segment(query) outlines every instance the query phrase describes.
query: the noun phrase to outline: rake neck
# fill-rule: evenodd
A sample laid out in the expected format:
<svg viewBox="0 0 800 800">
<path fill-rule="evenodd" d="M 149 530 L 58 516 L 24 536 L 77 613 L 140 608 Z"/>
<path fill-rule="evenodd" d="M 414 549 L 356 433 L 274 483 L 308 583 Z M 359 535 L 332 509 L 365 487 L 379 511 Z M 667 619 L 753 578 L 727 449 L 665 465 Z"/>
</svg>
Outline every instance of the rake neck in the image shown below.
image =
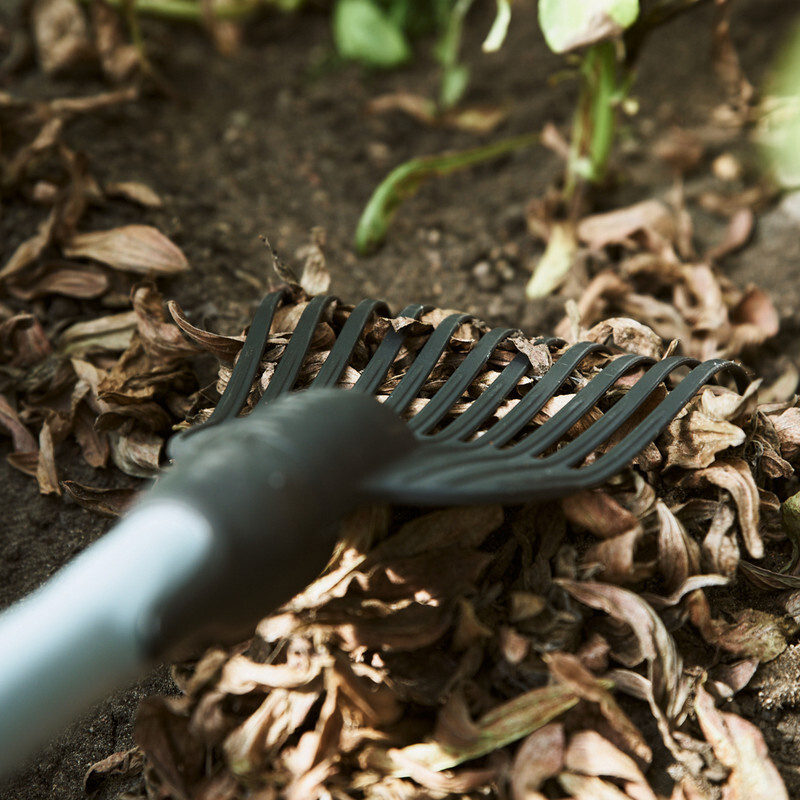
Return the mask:
<svg viewBox="0 0 800 800">
<path fill-rule="evenodd" d="M 155 657 L 174 650 L 176 644 L 246 635 L 259 618 L 297 593 L 326 566 L 336 535 L 336 527 L 330 524 L 362 501 L 359 487 L 364 477 L 386 461 L 408 453 L 418 445 L 404 422 L 373 398 L 353 392 L 319 389 L 282 397 L 245 417 L 192 436 L 190 451 L 182 453 L 181 462 L 167 473 L 147 500 L 147 504 L 166 498 L 183 502 L 208 520 L 214 533 L 203 567 L 187 582 L 175 587 L 149 614 L 145 647 Z"/>
</svg>

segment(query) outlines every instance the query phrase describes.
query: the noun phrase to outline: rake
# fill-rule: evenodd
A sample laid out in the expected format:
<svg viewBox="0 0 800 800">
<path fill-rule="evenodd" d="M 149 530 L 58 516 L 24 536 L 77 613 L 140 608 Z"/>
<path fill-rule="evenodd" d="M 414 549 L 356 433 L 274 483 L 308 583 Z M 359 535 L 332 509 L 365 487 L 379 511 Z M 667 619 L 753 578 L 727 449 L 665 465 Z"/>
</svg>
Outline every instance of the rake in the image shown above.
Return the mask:
<svg viewBox="0 0 800 800">
<path fill-rule="evenodd" d="M 226 389 L 208 421 L 173 437 L 167 449 L 176 462 L 135 510 L 44 587 L 0 617 L 0 774 L 9 771 L 80 711 L 154 664 L 194 646 L 246 636 L 260 617 L 301 590 L 327 564 L 335 538 L 335 522 L 359 504 L 376 501 L 418 505 L 520 503 L 553 498 L 601 484 L 628 466 L 662 431 L 704 384 L 723 368 L 732 372 L 740 391 L 748 382 L 742 369 L 729 361 L 668 357 L 659 361 L 637 354 L 618 355 L 586 382 L 576 370 L 609 349 L 590 341 L 564 349 L 561 340 L 537 340 L 560 353 L 546 373 L 532 377 L 529 357 L 505 349 L 504 367 L 477 397 L 465 401 L 477 378 L 516 330 L 499 327 L 484 333 L 416 414 L 409 411 L 468 314 L 452 314 L 441 321 L 416 353 L 407 348 L 408 324 L 390 325 L 350 390 L 342 390 L 340 380 L 358 347 L 363 351 L 365 330 L 379 315 L 393 322 L 385 303 L 366 299 L 351 311 L 319 371 L 302 391 L 294 391 L 319 325 L 337 301 L 320 295 L 307 304 L 257 405 L 242 416 L 269 339 L 273 319 L 289 295 L 283 290 L 266 296 L 257 310 Z M 610 394 L 619 380 L 637 369 L 641 374 L 626 393 L 583 431 L 566 441 L 572 428 Z M 535 428 L 531 422 L 560 389 L 584 384 L 560 410 Z M 404 359 L 404 374 L 380 403 L 375 399 L 390 370 Z M 418 303 L 404 308 L 399 317 L 417 320 L 427 309 Z M 665 383 L 679 367 L 690 370 L 670 391 Z M 520 396 L 507 414 L 499 411 L 514 392 Z"/>
</svg>

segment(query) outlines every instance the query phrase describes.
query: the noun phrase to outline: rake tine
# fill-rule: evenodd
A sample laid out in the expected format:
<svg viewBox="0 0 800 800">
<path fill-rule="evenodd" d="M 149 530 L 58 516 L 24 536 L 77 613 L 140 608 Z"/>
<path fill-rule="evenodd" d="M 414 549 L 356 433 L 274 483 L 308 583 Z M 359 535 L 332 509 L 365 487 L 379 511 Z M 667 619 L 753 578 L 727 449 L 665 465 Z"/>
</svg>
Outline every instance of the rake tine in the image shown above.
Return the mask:
<svg viewBox="0 0 800 800">
<path fill-rule="evenodd" d="M 166 449 L 169 458 L 176 458 L 180 452 L 182 444 L 188 436 L 192 435 L 198 430 L 219 424 L 236 416 L 243 407 L 250 390 L 268 339 L 273 318 L 279 304 L 286 294 L 286 289 L 281 289 L 265 296 L 256 310 L 247 335 L 224 392 L 209 418 L 205 423 L 190 429 L 168 440 Z"/>
<path fill-rule="evenodd" d="M 636 367 L 643 364 L 652 363 L 653 358 L 631 354 L 621 356 L 603 369 L 559 411 L 512 449 L 515 453 L 537 455 L 562 438 L 573 425 L 577 422 L 600 400 L 619 378 Z"/>
<path fill-rule="evenodd" d="M 333 347 L 317 375 L 310 385 L 309 389 L 326 387 L 335 385 L 352 357 L 353 351 L 367 323 L 375 312 L 388 313 L 388 308 L 384 302 L 375 300 L 363 300 L 350 314 Z"/>
<path fill-rule="evenodd" d="M 405 411 L 417 395 L 423 384 L 445 350 L 450 339 L 460 325 L 471 317 L 466 314 L 452 314 L 441 321 L 417 356 L 411 366 L 387 399 L 383 404 L 399 415 Z"/>
<path fill-rule="evenodd" d="M 587 430 L 561 448 L 547 460 L 552 464 L 575 465 L 609 438 L 649 397 L 656 388 L 676 369 L 682 366 L 697 366 L 698 360 L 688 357 L 676 356 L 662 360 L 652 367 L 615 405 Z M 700 374 L 677 396 L 678 400 L 686 396 L 677 406 L 675 413 L 682 407 L 715 371 L 705 374 L 708 370 L 701 370 Z M 650 438 L 644 440 L 643 447 L 657 435 L 651 423 L 650 429 L 651 433 Z M 679 385 L 679 389 L 688 380 L 688 376 Z M 697 382 L 702 375 L 703 379 Z"/>
<path fill-rule="evenodd" d="M 401 349 L 406 337 L 406 333 L 404 329 L 397 330 L 393 329 L 388 331 L 359 378 L 354 385 L 353 390 L 367 394 L 374 394 L 385 379 L 387 373 Z M 410 304 L 403 309 L 400 316 L 414 319 L 418 319 L 419 315 L 430 308 L 421 304 Z"/>
<path fill-rule="evenodd" d="M 434 441 L 459 441 L 465 439 L 477 430 L 486 419 L 491 416 L 530 368 L 530 362 L 524 354 L 518 352 L 510 363 L 506 365 L 498 376 L 469 406 L 459 417 L 431 437 Z"/>
<path fill-rule="evenodd" d="M 607 349 L 603 344 L 585 342 L 574 345 L 567 350 L 518 403 L 513 412 L 502 418 L 483 435 L 463 445 L 467 447 L 483 447 L 489 445 L 501 447 L 514 437 L 538 412 L 568 378 L 581 361 L 591 353 Z"/>
<path fill-rule="evenodd" d="M 337 299 L 331 296 L 317 296 L 312 299 L 304 309 L 276 370 L 259 403 L 263 405 L 270 402 L 293 387 L 313 339 L 314 334 L 324 312 Z"/>
<path fill-rule="evenodd" d="M 409 428 L 418 434 L 426 433 L 438 424 L 459 398 L 463 395 L 493 354 L 498 344 L 509 336 L 518 331 L 508 328 L 495 328 L 483 336 L 432 399 L 418 414 L 409 421 Z"/>
<path fill-rule="evenodd" d="M 693 369 L 667 397 L 636 426 L 616 444 L 585 469 L 593 475 L 597 472 L 597 480 L 601 482 L 622 470 L 627 464 L 665 429 L 681 410 L 714 375 L 725 369 L 730 370 L 741 387 L 747 380 L 746 374 L 736 363 L 727 360 L 716 359 L 699 364 Z"/>
</svg>

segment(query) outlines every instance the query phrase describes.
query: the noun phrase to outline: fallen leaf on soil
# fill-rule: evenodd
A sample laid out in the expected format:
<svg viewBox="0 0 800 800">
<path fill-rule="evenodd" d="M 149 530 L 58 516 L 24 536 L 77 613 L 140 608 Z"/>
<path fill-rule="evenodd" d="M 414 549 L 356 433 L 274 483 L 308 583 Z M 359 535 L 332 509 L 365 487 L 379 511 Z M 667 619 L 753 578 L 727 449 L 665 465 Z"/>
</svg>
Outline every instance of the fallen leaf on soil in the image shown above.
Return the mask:
<svg viewBox="0 0 800 800">
<path fill-rule="evenodd" d="M 43 264 L 31 272 L 19 273 L 9 280 L 8 291 L 18 298 L 29 301 L 51 294 L 56 294 L 83 299 L 92 299 L 102 295 L 109 289 L 110 281 L 106 273 L 101 268 L 90 265 L 74 265 L 67 262 L 50 261 Z"/>
<path fill-rule="evenodd" d="M 690 620 L 701 632 L 706 641 L 710 644 L 723 649 L 738 656 L 754 657 L 763 663 L 773 660 L 787 648 L 787 635 L 792 635 L 791 625 L 787 625 L 785 621 L 773 615 L 753 609 L 744 609 L 736 614 L 731 622 L 720 619 L 713 618 L 708 600 L 702 591 L 695 591 L 688 597 L 687 608 Z"/>
<path fill-rule="evenodd" d="M 474 742 L 457 749 L 446 748 L 434 741 L 411 745 L 399 750 L 391 749 L 367 748 L 362 757 L 363 765 L 397 777 L 409 776 L 412 764 L 434 771 L 446 770 L 465 762 L 485 755 L 510 743 L 526 736 L 550 722 L 578 703 L 578 697 L 569 689 L 559 685 L 555 685 L 532 690 L 496 707 L 474 722 L 480 734 Z"/>
<path fill-rule="evenodd" d="M 128 750 L 117 752 L 94 764 L 85 774 L 83 782 L 84 791 L 91 796 L 101 789 L 106 777 L 110 775 L 118 775 L 129 776 L 141 773 L 143 768 L 143 756 L 139 748 L 135 747 Z"/>
<path fill-rule="evenodd" d="M 593 608 L 602 610 L 614 619 L 630 627 L 632 635 L 624 638 L 624 648 L 619 646 L 612 650 L 613 656 L 630 668 L 645 661 L 656 702 L 666 710 L 669 717 L 675 716 L 680 710 L 681 694 L 677 689 L 681 678 L 682 660 L 674 641 L 661 620 L 649 604 L 631 591 L 608 584 L 557 579 L 557 583 L 578 601 Z"/>
<path fill-rule="evenodd" d="M 764 554 L 764 546 L 759 530 L 759 499 L 758 490 L 749 467 L 746 462 L 739 458 L 727 457 L 729 458 L 718 458 L 711 466 L 696 471 L 682 479 L 688 486 L 696 486 L 706 482 L 713 484 L 729 492 L 737 508 L 740 531 L 749 554 L 754 558 L 762 558 Z"/>
<path fill-rule="evenodd" d="M 161 197 L 150 187 L 144 183 L 133 181 L 125 181 L 121 182 L 112 182 L 105 184 L 104 188 L 106 193 L 110 196 L 121 197 L 149 208 L 160 208 L 164 205 Z"/>
<path fill-rule="evenodd" d="M 62 481 L 61 486 L 73 500 L 82 507 L 107 517 L 116 518 L 127 510 L 139 494 L 139 490 L 131 489 L 101 488 L 88 486 L 74 481 Z"/>
<path fill-rule="evenodd" d="M 526 286 L 525 294 L 528 299 L 533 299 L 547 296 L 557 289 L 564 281 L 573 265 L 578 246 L 574 226 L 565 222 L 556 222 L 551 226 L 546 250 L 533 269 L 533 273 Z"/>
<path fill-rule="evenodd" d="M 725 798 L 731 800 L 789 800 L 789 796 L 777 770 L 771 759 L 762 733 L 751 723 L 732 713 L 721 712 L 715 707 L 713 698 L 701 685 L 697 691 L 694 705 L 698 721 L 707 740 L 711 745 L 715 756 L 730 772 L 725 784 Z"/>
<path fill-rule="evenodd" d="M 728 222 L 723 239 L 719 244 L 705 252 L 705 261 L 717 261 L 738 250 L 745 246 L 751 237 L 755 223 L 755 216 L 750 208 L 743 208 L 735 212 Z"/>
<path fill-rule="evenodd" d="M 13 409 L 4 396 L 0 393 L 0 424 L 11 436 L 15 453 L 23 453 L 38 451 L 38 446 L 37 441 L 26 427 L 19 417 L 18 413 Z"/>
<path fill-rule="evenodd" d="M 39 450 L 36 476 L 40 492 L 44 494 L 61 494 L 55 459 L 52 425 L 49 420 L 43 424 L 39 436 Z"/>
<path fill-rule="evenodd" d="M 94 54 L 85 18 L 76 0 L 36 0 L 33 5 L 31 16 L 39 61 L 42 68 L 48 74 L 60 72 L 90 58 Z"/>
<path fill-rule="evenodd" d="M 744 431 L 736 425 L 728 421 L 715 419 L 706 414 L 697 403 L 692 403 L 684 414 L 671 422 L 666 429 L 661 439 L 666 456 L 665 468 L 676 467 L 687 469 L 700 469 L 709 467 L 714 463 L 718 453 L 743 444 L 746 437 Z"/>
<path fill-rule="evenodd" d="M 632 245 L 635 237 L 643 236 L 646 248 L 656 253 L 668 251 L 676 235 L 675 221 L 669 208 L 658 200 L 647 200 L 626 208 L 583 218 L 578 225 L 577 232 L 578 239 L 586 244 L 591 250 L 600 250 L 612 244 Z"/>
<path fill-rule="evenodd" d="M 181 250 L 164 235 L 154 228 L 146 225 L 130 225 L 109 230 L 74 235 L 63 244 L 63 251 L 67 257 L 92 259 L 118 270 L 144 274 L 151 273 L 169 275 L 189 270 L 189 264 Z"/>
<path fill-rule="evenodd" d="M 92 24 L 94 32 L 95 45 L 104 74 L 113 82 L 119 84 L 131 77 L 140 64 L 141 58 L 139 50 L 135 44 L 127 42 L 123 33 L 120 15 L 113 10 L 109 4 L 103 3 L 93 3 L 91 7 Z"/>
<path fill-rule="evenodd" d="M 138 315 L 131 311 L 98 318 L 90 321 L 76 323 L 63 331 L 58 340 L 58 351 L 62 354 L 81 359 L 91 354 L 120 352 L 128 348 L 137 327 Z"/>
<path fill-rule="evenodd" d="M 530 734 L 522 743 L 517 751 L 511 769 L 511 792 L 513 800 L 544 800 L 544 795 L 537 792 L 546 779 L 554 777 L 562 770 L 565 750 L 564 724 L 553 722 Z"/>
<path fill-rule="evenodd" d="M 656 800 L 656 796 L 650 788 L 640 768 L 633 759 L 596 731 L 584 730 L 574 734 L 570 737 L 564 758 L 564 767 L 571 772 L 587 776 L 614 778 L 637 786 L 636 798 Z"/>
<path fill-rule="evenodd" d="M 379 114 L 395 111 L 401 111 L 425 125 L 438 126 L 480 133 L 490 133 L 509 117 L 509 109 L 494 106 L 458 108 L 441 113 L 435 102 L 428 97 L 405 91 L 401 91 L 374 97 L 367 105 L 368 113 Z"/>
</svg>

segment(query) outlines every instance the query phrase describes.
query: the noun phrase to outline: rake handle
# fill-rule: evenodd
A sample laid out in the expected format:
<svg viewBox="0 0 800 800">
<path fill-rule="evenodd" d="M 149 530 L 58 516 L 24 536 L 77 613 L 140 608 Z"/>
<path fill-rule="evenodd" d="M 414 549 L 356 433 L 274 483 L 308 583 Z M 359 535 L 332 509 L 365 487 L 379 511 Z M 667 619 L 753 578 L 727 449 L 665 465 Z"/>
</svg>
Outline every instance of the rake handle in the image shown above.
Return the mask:
<svg viewBox="0 0 800 800">
<path fill-rule="evenodd" d="M 0 616 L 0 775 L 6 773 L 90 704 L 135 678 L 159 660 L 205 644 L 235 641 L 250 634 L 257 620 L 302 589 L 327 564 L 335 537 L 334 522 L 359 502 L 358 483 L 379 465 L 406 453 L 417 444 L 404 422 L 369 395 L 322 389 L 281 398 L 247 416 L 195 434 L 177 466 L 168 470 L 148 497 L 124 520 L 41 589 Z"/>
</svg>

